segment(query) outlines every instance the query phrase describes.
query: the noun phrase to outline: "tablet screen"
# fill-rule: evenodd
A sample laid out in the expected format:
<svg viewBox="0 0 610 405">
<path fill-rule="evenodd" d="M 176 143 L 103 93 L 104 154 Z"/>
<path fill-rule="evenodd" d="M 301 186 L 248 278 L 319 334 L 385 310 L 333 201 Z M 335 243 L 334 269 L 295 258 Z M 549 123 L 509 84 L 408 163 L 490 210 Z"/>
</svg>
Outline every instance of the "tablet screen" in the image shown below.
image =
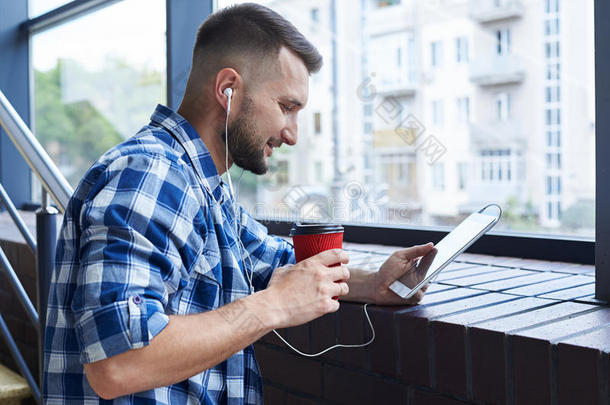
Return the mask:
<svg viewBox="0 0 610 405">
<path fill-rule="evenodd" d="M 458 255 L 467 248 L 492 226 L 497 217 L 479 213 L 473 213 L 462 222 L 452 231 L 436 244 L 432 250 L 418 261 L 414 270 L 415 272 L 417 285 L 412 289 L 402 286 L 396 285 L 401 283 L 394 283 L 390 288 L 400 296 L 404 296 L 415 292 L 428 282 Z M 406 274 L 403 278 L 409 278 L 413 285 L 413 275 Z"/>
</svg>

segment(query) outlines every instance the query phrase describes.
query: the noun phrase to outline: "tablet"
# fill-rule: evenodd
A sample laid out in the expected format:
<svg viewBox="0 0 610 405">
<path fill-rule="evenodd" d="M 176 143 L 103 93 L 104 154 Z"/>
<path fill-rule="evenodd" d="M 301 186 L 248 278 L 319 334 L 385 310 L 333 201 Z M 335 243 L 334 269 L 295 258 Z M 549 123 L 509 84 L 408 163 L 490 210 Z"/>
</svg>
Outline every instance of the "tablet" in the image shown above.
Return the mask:
<svg viewBox="0 0 610 405">
<path fill-rule="evenodd" d="M 497 204 L 492 204 L 470 215 L 440 241 L 434 247 L 431 251 L 417 261 L 404 276 L 392 283 L 389 287 L 393 292 L 405 299 L 409 299 L 420 289 L 435 278 L 446 266 L 475 242 L 479 238 L 495 225 L 499 221 L 501 214 L 501 209 Z M 491 215 L 484 212 L 490 206 L 496 206 L 499 210 L 499 214 L 495 215 Z M 413 271 L 415 272 L 415 280 L 417 284 L 411 288 L 404 284 L 407 279 L 411 279 L 412 285 Z"/>
</svg>

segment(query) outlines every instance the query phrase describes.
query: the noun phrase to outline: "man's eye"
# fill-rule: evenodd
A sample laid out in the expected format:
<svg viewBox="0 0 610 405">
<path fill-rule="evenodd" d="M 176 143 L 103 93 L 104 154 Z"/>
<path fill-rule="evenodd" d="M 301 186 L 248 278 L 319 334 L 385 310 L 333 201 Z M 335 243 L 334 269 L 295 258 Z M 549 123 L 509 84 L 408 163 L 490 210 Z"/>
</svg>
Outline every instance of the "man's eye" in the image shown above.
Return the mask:
<svg viewBox="0 0 610 405">
<path fill-rule="evenodd" d="M 291 112 L 293 109 L 293 107 L 286 105 L 282 103 L 280 103 L 281 109 L 285 112 Z"/>
</svg>

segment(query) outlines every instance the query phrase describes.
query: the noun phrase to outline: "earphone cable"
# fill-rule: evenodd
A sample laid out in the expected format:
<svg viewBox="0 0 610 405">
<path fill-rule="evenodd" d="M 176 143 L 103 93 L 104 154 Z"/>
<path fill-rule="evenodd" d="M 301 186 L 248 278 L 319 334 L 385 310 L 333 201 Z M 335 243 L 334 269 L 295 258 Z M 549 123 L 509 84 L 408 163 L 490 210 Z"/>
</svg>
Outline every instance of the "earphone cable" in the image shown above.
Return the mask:
<svg viewBox="0 0 610 405">
<path fill-rule="evenodd" d="M 244 270 L 250 289 L 250 295 L 254 294 L 255 290 L 253 284 L 253 276 L 254 268 L 252 260 L 241 239 L 241 233 L 242 223 L 241 212 L 238 212 L 238 208 L 234 189 L 232 183 L 231 175 L 228 166 L 228 123 L 230 111 L 231 93 L 228 93 L 227 108 L 225 123 L 225 168 L 231 194 L 232 203 L 234 218 L 236 223 L 235 226 L 236 239 L 238 244 L 238 249 L 244 266 Z M 300 355 L 307 357 L 316 357 L 336 348 L 357 348 L 364 347 L 372 343 L 375 338 L 375 331 L 367 310 L 368 303 L 362 307 L 372 333 L 372 337 L 368 342 L 361 344 L 336 344 L 325 349 L 317 353 L 305 353 L 299 350 L 292 345 L 274 329 L 273 331 L 287 346 Z M 241 175 L 238 181 L 238 188 L 241 181 Z M 249 262 L 249 266 L 246 265 L 245 257 Z"/>
</svg>

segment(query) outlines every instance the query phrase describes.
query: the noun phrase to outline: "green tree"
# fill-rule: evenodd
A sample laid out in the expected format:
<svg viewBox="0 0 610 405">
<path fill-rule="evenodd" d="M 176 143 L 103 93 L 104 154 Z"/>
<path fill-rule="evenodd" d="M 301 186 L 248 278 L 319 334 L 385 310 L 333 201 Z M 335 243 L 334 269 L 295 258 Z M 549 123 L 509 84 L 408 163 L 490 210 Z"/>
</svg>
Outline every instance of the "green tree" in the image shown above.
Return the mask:
<svg viewBox="0 0 610 405">
<path fill-rule="evenodd" d="M 116 58 L 107 58 L 103 68 L 95 72 L 90 72 L 82 68 L 77 62 L 70 60 L 59 60 L 55 67 L 47 71 L 35 71 L 35 133 L 41 143 L 71 184 L 75 186 L 89 166 L 106 151 L 126 138 L 135 134 L 140 127 L 147 123 L 149 115 L 157 102 L 162 102 L 165 95 L 162 72 L 139 70 Z"/>
</svg>

